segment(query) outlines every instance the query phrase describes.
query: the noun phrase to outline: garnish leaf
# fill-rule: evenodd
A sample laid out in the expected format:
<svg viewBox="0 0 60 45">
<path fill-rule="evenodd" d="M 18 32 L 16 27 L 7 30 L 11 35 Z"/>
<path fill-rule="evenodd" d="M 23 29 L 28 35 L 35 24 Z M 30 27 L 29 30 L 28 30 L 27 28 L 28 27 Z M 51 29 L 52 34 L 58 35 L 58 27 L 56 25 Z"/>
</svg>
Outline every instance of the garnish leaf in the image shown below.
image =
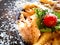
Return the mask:
<svg viewBox="0 0 60 45">
<path fill-rule="evenodd" d="M 43 17 L 46 13 L 47 12 L 49 11 L 47 10 L 43 10 L 38 8 L 34 8 L 36 14 L 38 18 L 42 18 L 42 15 Z"/>
<path fill-rule="evenodd" d="M 34 8 L 37 18 L 37 21 L 36 22 L 39 29 L 43 28 L 43 26 L 44 26 L 42 22 L 43 22 L 43 18 L 46 13 L 48 10 L 44 10 L 36 8 Z"/>
<path fill-rule="evenodd" d="M 45 28 L 47 29 L 40 29 L 41 32 L 51 32 L 51 29 L 49 28 Z"/>
<path fill-rule="evenodd" d="M 56 15 L 58 18 L 59 20 L 60 18 L 60 13 L 58 12 L 53 11 L 52 13 Z"/>
<path fill-rule="evenodd" d="M 60 19 L 58 19 L 57 22 L 57 24 L 60 24 Z"/>
<path fill-rule="evenodd" d="M 57 19 L 57 25 L 55 26 L 55 30 L 60 30 L 60 19 Z"/>
<path fill-rule="evenodd" d="M 56 31 L 57 30 L 60 30 L 60 24 L 59 26 L 55 26 Z"/>
</svg>

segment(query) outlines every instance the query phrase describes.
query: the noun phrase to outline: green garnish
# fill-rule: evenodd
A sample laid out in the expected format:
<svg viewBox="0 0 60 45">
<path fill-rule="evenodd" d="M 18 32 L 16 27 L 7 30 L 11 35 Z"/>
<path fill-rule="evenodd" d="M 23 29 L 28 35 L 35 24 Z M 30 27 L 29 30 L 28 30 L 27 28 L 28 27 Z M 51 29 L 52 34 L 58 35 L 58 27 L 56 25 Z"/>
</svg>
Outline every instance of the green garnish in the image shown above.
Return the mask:
<svg viewBox="0 0 60 45">
<path fill-rule="evenodd" d="M 49 12 L 48 13 L 48 10 L 43 10 L 38 8 L 34 8 L 37 18 L 37 22 L 36 20 L 37 25 L 41 32 L 53 32 L 57 30 L 60 30 L 60 13 L 56 12 L 50 12 L 50 14 L 51 13 L 56 15 L 58 18 L 57 25 L 53 27 L 48 27 L 43 24 L 43 19 L 47 12 L 48 14 Z"/>
<path fill-rule="evenodd" d="M 48 10 L 44 10 L 36 8 L 34 8 L 37 18 L 36 24 L 37 23 L 39 29 L 43 28 L 43 26 L 44 26 L 42 22 L 43 22 L 43 17 L 46 13 L 47 11 L 48 13 Z"/>
<path fill-rule="evenodd" d="M 57 23 L 59 26 L 60 22 L 60 19 L 57 19 Z"/>
<path fill-rule="evenodd" d="M 42 15 L 43 17 L 46 13 L 47 11 L 48 13 L 48 10 L 44 10 L 36 8 L 34 8 L 36 15 L 38 18 L 42 18 Z"/>
<path fill-rule="evenodd" d="M 60 19 L 57 19 L 57 25 L 55 27 L 56 30 L 60 30 Z"/>
<path fill-rule="evenodd" d="M 60 24 L 59 26 L 55 26 L 56 31 L 57 30 L 60 30 Z"/>
<path fill-rule="evenodd" d="M 45 28 L 47 29 L 40 29 L 41 32 L 51 32 L 51 29 L 49 28 Z"/>
<path fill-rule="evenodd" d="M 58 12 L 53 11 L 52 13 L 56 15 L 58 18 L 59 20 L 60 18 L 60 13 Z"/>
</svg>

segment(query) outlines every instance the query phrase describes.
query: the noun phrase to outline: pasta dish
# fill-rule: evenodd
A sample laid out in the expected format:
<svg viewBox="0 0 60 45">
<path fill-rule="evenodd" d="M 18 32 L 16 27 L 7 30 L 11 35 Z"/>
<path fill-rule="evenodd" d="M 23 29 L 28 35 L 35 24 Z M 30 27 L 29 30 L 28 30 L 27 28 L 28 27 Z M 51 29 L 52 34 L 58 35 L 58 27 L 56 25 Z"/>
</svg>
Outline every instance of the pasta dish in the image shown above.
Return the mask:
<svg viewBox="0 0 60 45">
<path fill-rule="evenodd" d="M 54 1 L 50 0 L 51 1 L 45 0 L 40 0 L 40 5 L 32 4 L 27 4 L 23 6 L 23 10 L 20 12 L 20 16 L 18 18 L 17 23 L 18 27 L 18 31 L 19 31 L 21 35 L 24 40 L 24 41 L 28 43 L 28 45 L 60 45 L 60 3 L 58 1 Z M 43 7 L 42 8 L 42 6 L 43 6 Z M 48 9 L 45 9 L 46 8 Z"/>
</svg>

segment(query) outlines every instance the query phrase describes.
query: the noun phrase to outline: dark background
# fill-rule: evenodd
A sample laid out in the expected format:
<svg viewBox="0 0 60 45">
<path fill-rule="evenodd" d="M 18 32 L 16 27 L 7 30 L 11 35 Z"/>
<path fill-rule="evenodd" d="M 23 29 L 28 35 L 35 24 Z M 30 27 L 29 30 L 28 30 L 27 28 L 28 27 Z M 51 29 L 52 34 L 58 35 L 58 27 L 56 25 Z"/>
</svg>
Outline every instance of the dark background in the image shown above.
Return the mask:
<svg viewBox="0 0 60 45">
<path fill-rule="evenodd" d="M 1 0 L 0 3 L 0 45 L 24 45 L 24 41 L 22 40 L 21 35 L 20 37 L 17 29 L 16 30 L 14 26 L 16 23 L 15 24 L 16 18 L 16 14 L 18 17 L 17 10 L 12 10 L 15 8 L 15 4 L 16 0 Z"/>
</svg>

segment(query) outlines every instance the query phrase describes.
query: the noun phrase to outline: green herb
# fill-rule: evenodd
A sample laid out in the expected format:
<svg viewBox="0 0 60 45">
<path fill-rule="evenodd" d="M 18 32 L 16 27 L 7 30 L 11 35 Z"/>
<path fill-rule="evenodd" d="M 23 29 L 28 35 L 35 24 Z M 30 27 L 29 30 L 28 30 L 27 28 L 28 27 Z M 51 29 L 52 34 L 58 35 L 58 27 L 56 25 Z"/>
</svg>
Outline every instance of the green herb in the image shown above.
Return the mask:
<svg viewBox="0 0 60 45">
<path fill-rule="evenodd" d="M 48 13 L 48 10 L 44 10 L 36 8 L 34 8 L 36 14 L 38 18 L 42 18 L 42 15 L 43 17 L 46 13 L 47 11 Z"/>
<path fill-rule="evenodd" d="M 55 30 L 60 30 L 60 19 L 57 19 L 57 25 L 55 26 Z"/>
<path fill-rule="evenodd" d="M 58 12 L 53 11 L 52 13 L 56 15 L 58 18 L 59 20 L 60 18 L 60 13 Z"/>
<path fill-rule="evenodd" d="M 53 12 L 53 14 L 54 14 L 58 17 L 57 21 L 57 25 L 55 26 L 55 30 L 60 30 L 60 13 L 58 12 Z"/>
<path fill-rule="evenodd" d="M 57 19 L 57 23 L 59 26 L 60 22 L 60 19 Z"/>
<path fill-rule="evenodd" d="M 36 8 L 34 8 L 37 18 L 36 24 L 37 23 L 39 29 L 43 28 L 43 26 L 44 26 L 42 22 L 43 22 L 43 18 L 46 13 L 48 10 L 44 10 Z"/>
<path fill-rule="evenodd" d="M 55 26 L 56 31 L 57 30 L 60 30 L 60 24 L 59 26 Z"/>
<path fill-rule="evenodd" d="M 51 32 L 51 29 L 49 28 L 45 28 L 47 29 L 40 29 L 41 32 Z"/>
<path fill-rule="evenodd" d="M 38 17 L 36 23 L 39 29 L 43 28 L 43 24 L 42 26 L 40 19 Z"/>
</svg>

